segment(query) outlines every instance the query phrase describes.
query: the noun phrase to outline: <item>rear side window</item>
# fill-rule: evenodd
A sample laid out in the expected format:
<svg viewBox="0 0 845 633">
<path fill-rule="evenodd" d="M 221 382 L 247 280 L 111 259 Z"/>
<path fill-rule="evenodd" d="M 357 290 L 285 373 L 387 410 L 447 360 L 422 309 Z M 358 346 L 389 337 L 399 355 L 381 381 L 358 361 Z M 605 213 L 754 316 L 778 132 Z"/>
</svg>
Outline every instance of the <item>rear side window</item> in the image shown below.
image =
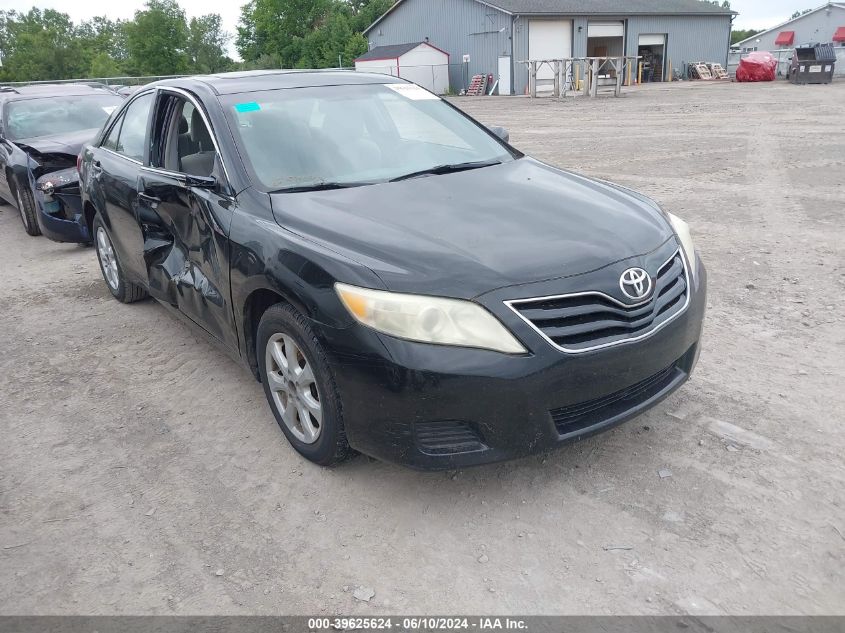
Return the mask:
<svg viewBox="0 0 845 633">
<path fill-rule="evenodd" d="M 112 129 L 103 146 L 136 161 L 143 162 L 145 151 L 145 141 L 147 137 L 147 130 L 150 110 L 154 100 L 154 93 L 150 93 L 140 97 L 130 104 L 122 116 L 122 120 L 118 121 Z M 115 147 L 111 147 L 112 137 L 117 132 L 118 136 Z"/>
<path fill-rule="evenodd" d="M 121 115 L 112 127 L 111 130 L 101 146 L 112 151 L 117 151 L 118 142 L 118 138 L 123 120 L 123 115 Z"/>
</svg>

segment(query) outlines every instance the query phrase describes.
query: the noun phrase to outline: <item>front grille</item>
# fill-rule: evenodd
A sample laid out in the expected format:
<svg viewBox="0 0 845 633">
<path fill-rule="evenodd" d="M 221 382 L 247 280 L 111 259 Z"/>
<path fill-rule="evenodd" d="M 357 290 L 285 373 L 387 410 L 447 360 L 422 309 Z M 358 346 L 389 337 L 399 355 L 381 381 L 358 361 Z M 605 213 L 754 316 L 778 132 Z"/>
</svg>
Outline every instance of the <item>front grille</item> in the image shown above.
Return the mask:
<svg viewBox="0 0 845 633">
<path fill-rule="evenodd" d="M 438 421 L 418 423 L 414 424 L 414 432 L 417 445 L 422 452 L 431 455 L 440 455 L 464 453 L 480 451 L 487 448 L 482 441 L 478 433 L 470 424 L 460 421 Z"/>
<path fill-rule="evenodd" d="M 686 306 L 688 298 L 687 274 L 683 257 L 679 250 L 659 268 L 654 278 L 655 289 L 650 299 L 643 304 L 628 306 L 602 293 L 586 292 L 546 298 L 511 301 L 507 304 L 557 347 L 570 352 L 582 352 L 647 336 L 682 312 Z"/>
<path fill-rule="evenodd" d="M 635 384 L 606 396 L 549 411 L 559 434 L 565 435 L 597 425 L 630 410 L 647 401 L 667 387 L 683 371 L 674 364 Z"/>
</svg>

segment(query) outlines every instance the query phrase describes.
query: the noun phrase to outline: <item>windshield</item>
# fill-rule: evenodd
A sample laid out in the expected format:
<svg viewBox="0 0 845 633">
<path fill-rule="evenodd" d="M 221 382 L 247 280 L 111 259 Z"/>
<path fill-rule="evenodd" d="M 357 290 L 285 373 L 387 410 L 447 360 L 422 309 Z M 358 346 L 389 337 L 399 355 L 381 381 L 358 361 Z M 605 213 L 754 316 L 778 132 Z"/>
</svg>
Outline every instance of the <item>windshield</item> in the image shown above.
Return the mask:
<svg viewBox="0 0 845 633">
<path fill-rule="evenodd" d="M 514 160 L 511 152 L 478 125 L 431 93 L 411 84 L 368 84 L 273 90 L 225 96 L 223 102 L 247 165 L 262 186 L 269 191 L 300 190 L 328 185 L 339 186 L 383 182 L 439 168 L 435 173 L 448 173 L 448 166 L 465 169 Z"/>
<path fill-rule="evenodd" d="M 4 127 L 9 138 L 13 140 L 26 139 L 69 133 L 101 127 L 113 110 L 123 103 L 123 99 L 117 95 L 105 94 L 94 94 L 79 96 L 58 96 L 19 100 L 8 103 L 5 114 Z"/>
</svg>

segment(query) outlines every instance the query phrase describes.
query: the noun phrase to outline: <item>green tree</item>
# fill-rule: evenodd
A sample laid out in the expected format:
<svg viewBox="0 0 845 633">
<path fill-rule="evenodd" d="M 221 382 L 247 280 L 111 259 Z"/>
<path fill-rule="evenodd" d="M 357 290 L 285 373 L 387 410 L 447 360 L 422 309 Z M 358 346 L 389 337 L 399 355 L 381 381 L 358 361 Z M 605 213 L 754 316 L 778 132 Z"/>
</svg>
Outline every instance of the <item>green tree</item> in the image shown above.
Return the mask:
<svg viewBox="0 0 845 633">
<path fill-rule="evenodd" d="M 222 21 L 219 14 L 210 14 L 197 18 L 192 18 L 188 26 L 188 37 L 187 52 L 192 72 L 201 73 L 214 73 L 224 71 L 231 67 L 232 61 L 225 53 L 225 48 L 231 36 L 222 29 Z"/>
<path fill-rule="evenodd" d="M 277 56 L 285 67 L 296 67 L 303 56 L 304 39 L 324 24 L 338 0 L 252 0 L 243 7 L 236 43 L 236 47 L 245 61 L 253 60 L 265 54 Z"/>
<path fill-rule="evenodd" d="M 1 78 L 8 81 L 45 80 L 84 76 L 87 69 L 79 40 L 76 36 L 75 28 L 68 15 L 54 10 L 48 9 L 43 11 L 35 8 L 24 14 L 13 11 L 3 13 L 0 29 L 2 33 L 2 42 L 0 52 L 3 64 Z"/>
<path fill-rule="evenodd" d="M 90 68 L 88 72 L 87 76 L 91 78 L 111 78 L 123 75 L 123 69 L 108 53 L 103 52 L 95 54 L 92 59 Z"/>
<path fill-rule="evenodd" d="M 175 0 L 148 0 L 145 9 L 136 12 L 133 20 L 124 25 L 123 30 L 126 40 L 127 58 L 127 68 L 132 74 L 147 75 L 164 75 L 185 73 L 189 70 L 188 47 L 188 30 L 184 12 Z"/>
<path fill-rule="evenodd" d="M 123 28 L 125 23 L 119 20 L 113 21 L 105 17 L 95 17 L 91 20 L 83 22 L 77 27 L 77 36 L 80 40 L 83 56 L 90 69 L 88 77 L 101 77 L 118 76 L 125 73 L 124 68 L 127 58 Z"/>
<path fill-rule="evenodd" d="M 809 13 L 813 10 L 811 9 L 805 9 L 800 11 L 796 11 L 792 14 L 790 19 L 794 19 L 801 16 L 802 15 Z"/>
<path fill-rule="evenodd" d="M 243 7 L 235 45 L 244 60 L 244 67 L 251 67 L 261 60 L 265 63 L 272 59 L 284 67 L 336 67 L 339 61 L 344 65 L 351 65 L 353 59 L 367 50 L 367 41 L 360 33 L 392 5 L 392 0 L 252 0 Z"/>
<path fill-rule="evenodd" d="M 731 43 L 732 45 L 749 38 L 761 32 L 760 30 L 750 29 L 741 29 L 739 30 L 733 30 L 731 33 Z"/>
</svg>

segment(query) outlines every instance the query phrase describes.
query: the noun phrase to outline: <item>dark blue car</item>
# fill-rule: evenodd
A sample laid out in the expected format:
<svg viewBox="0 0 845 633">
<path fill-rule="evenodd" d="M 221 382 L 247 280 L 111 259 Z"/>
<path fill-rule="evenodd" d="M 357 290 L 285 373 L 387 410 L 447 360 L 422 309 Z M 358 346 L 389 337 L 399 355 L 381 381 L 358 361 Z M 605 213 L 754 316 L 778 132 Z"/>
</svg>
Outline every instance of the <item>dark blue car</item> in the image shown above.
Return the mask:
<svg viewBox="0 0 845 633">
<path fill-rule="evenodd" d="M 82 220 L 76 161 L 81 146 L 92 139 L 113 110 L 123 102 L 122 97 L 104 89 L 77 84 L 63 85 L 56 84 L 0 88 L 0 204 L 7 202 L 17 206 L 26 232 L 33 237 L 42 234 L 55 241 L 87 243 L 91 241 L 87 226 Z"/>
</svg>

